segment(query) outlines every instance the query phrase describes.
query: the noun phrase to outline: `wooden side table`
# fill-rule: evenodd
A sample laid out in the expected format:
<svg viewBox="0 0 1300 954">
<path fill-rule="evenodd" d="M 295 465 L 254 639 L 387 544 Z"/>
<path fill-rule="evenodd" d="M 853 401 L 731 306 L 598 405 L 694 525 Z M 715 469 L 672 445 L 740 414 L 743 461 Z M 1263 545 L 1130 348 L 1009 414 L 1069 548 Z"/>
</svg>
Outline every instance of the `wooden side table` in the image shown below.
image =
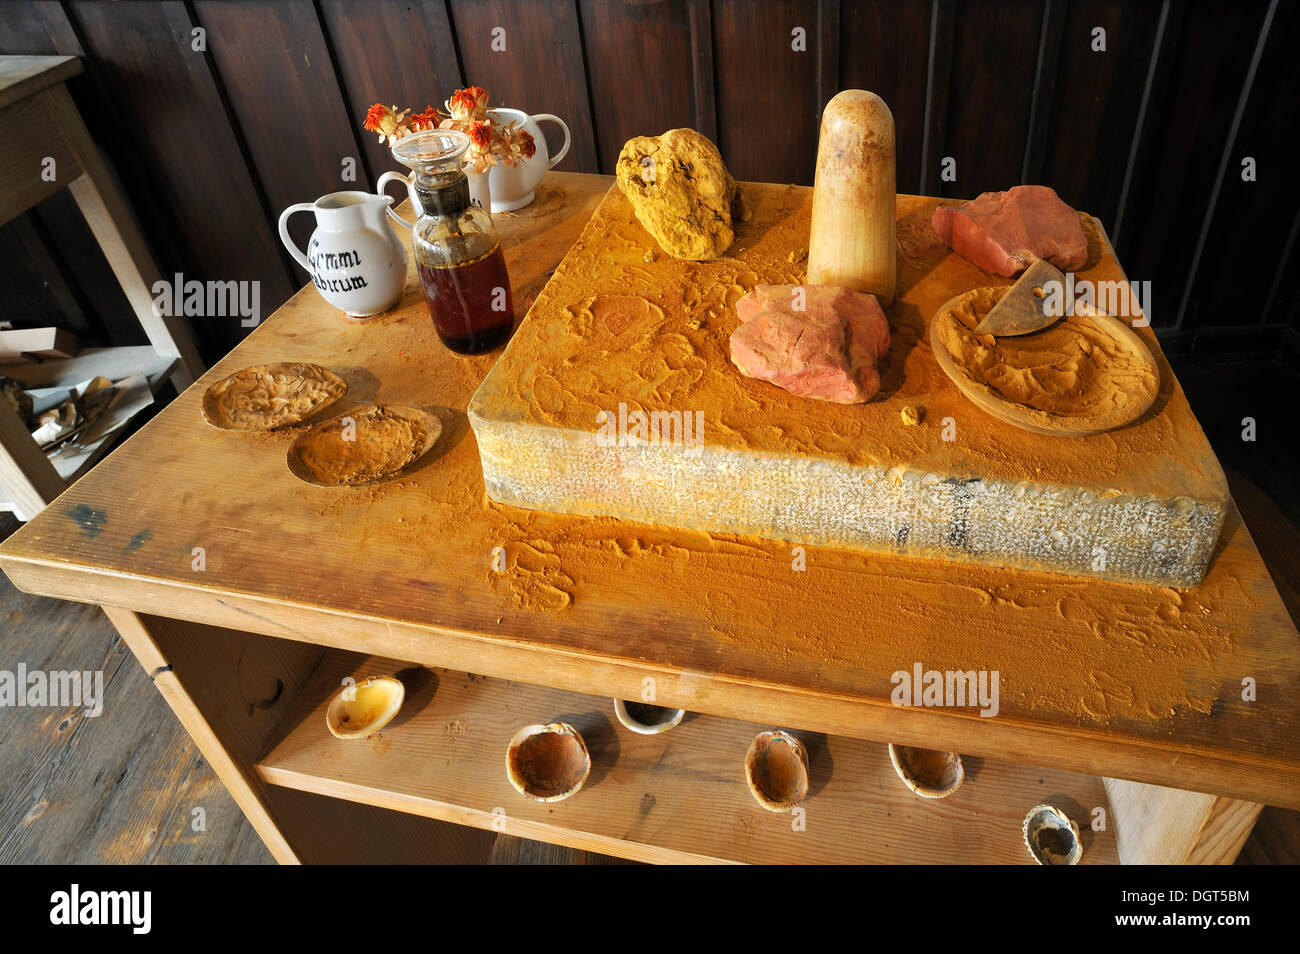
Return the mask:
<svg viewBox="0 0 1300 954">
<path fill-rule="evenodd" d="M 64 83 L 83 70 L 79 58 L 65 56 L 0 56 L 0 226 L 64 187 L 70 189 L 159 358 L 147 368 L 152 383 L 169 377 L 181 392 L 205 369 L 182 318 L 154 314 L 152 285 L 162 278 L 126 203 L 99 154 Z M 0 492 L 24 514 L 35 514 L 61 492 L 65 485 L 11 408 L 0 404 Z M 120 368 L 126 349 L 101 349 L 80 362 L 83 376 L 104 362 Z M 42 176 L 52 158 L 54 176 Z"/>
<path fill-rule="evenodd" d="M 744 580 L 790 566 L 782 544 L 505 508 L 486 501 L 478 452 L 464 409 L 495 356 L 453 356 L 437 341 L 412 268 L 399 308 L 367 324 L 349 323 L 308 285 L 131 440 L 0 547 L 0 565 L 22 591 L 101 605 L 276 857 L 284 862 L 481 861 L 500 832 L 649 862 L 1029 862 L 1020 823 L 1041 802 L 1065 809 L 1083 830 L 1084 862 L 1232 862 L 1265 803 L 1300 809 L 1300 638 L 1234 508 L 1205 584 L 1185 594 L 1166 589 L 918 560 L 864 560 L 841 551 L 808 548 L 808 570 L 768 604 L 747 600 Z M 201 387 L 248 365 L 294 360 L 319 362 L 343 372 L 353 388 L 341 406 L 384 400 L 433 408 L 444 419 L 443 444 L 406 476 L 366 488 L 325 490 L 298 482 L 285 465 L 292 434 L 249 435 L 210 428 L 200 416 Z M 885 647 L 923 645 L 928 669 L 960 669 L 978 632 L 1023 645 L 1100 648 L 1088 674 L 1062 668 L 1051 654 L 1008 654 L 999 715 L 891 705 Z M 612 178 L 550 172 L 531 207 L 496 217 L 519 309 L 531 304 L 612 183 Z M 577 725 L 592 752 L 592 774 L 578 795 L 553 805 L 527 801 L 508 784 L 503 757 L 515 728 L 556 719 Z M 764 811 L 748 793 L 741 768 L 749 739 L 772 726 L 800 734 L 811 755 L 811 789 L 801 819 Z M 1083 720 L 1066 701 L 1089 674 L 1117 685 L 1135 668 L 1157 665 L 1224 688 L 1213 706 L 1162 710 L 1156 692 L 1137 683 L 1111 720 Z M 345 679 L 396 672 L 407 687 L 406 704 L 395 721 L 370 739 L 341 742 L 326 730 L 324 705 Z M 961 751 L 968 761 L 967 782 L 943 801 L 917 799 L 892 773 L 885 742 Z M 693 714 L 662 736 L 633 735 L 615 721 L 612 699 L 643 699 L 649 685 L 657 702 Z M 1123 623 L 1154 608 L 1167 610 L 1145 634 Z M 1257 683 L 1259 703 L 1237 702 L 1245 676 Z M 107 701 L 102 719 L 133 718 Z M 969 635 L 951 619 L 979 615 Z"/>
</svg>

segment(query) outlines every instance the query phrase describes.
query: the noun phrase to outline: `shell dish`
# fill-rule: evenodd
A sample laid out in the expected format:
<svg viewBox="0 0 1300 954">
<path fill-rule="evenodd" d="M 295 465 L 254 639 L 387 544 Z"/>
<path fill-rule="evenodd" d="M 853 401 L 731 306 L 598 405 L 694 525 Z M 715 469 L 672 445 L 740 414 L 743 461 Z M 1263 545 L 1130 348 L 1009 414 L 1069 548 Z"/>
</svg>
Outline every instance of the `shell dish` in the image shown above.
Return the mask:
<svg viewBox="0 0 1300 954">
<path fill-rule="evenodd" d="M 541 802 L 556 802 L 572 796 L 581 789 L 590 772 L 591 758 L 581 734 L 569 723 L 532 724 L 521 728 L 510 741 L 507 751 L 507 775 L 512 786 L 521 794 Z"/>
<path fill-rule="evenodd" d="M 1064 813 L 1051 805 L 1041 804 L 1031 809 L 1024 821 L 1022 831 L 1025 843 L 1035 861 L 1041 865 L 1077 865 L 1083 853 L 1078 826 Z"/>
<path fill-rule="evenodd" d="M 755 737 L 748 750 L 745 761 L 746 779 L 751 793 L 763 808 L 773 812 L 788 812 L 806 798 L 809 788 L 809 773 L 807 752 L 801 741 L 783 730 L 768 730 Z"/>
<path fill-rule="evenodd" d="M 367 737 L 381 730 L 398 714 L 404 700 L 404 687 L 401 681 L 392 676 L 372 676 L 352 685 L 344 685 L 332 698 L 326 710 L 326 719 L 329 730 L 336 738 L 348 740 Z"/>
</svg>

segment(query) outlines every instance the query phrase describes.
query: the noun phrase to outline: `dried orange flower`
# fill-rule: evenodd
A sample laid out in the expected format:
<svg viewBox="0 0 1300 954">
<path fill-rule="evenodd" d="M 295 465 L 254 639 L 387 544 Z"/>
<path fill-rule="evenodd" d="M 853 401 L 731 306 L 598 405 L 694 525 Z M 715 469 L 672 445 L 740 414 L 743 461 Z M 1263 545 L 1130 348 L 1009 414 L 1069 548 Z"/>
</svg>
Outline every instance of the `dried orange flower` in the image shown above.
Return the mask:
<svg viewBox="0 0 1300 954">
<path fill-rule="evenodd" d="M 467 121 L 485 118 L 489 100 L 489 96 L 486 90 L 477 85 L 454 91 L 451 97 L 445 104 L 447 111 L 454 120 Z"/>
<path fill-rule="evenodd" d="M 438 126 L 438 112 L 431 106 L 426 106 L 426 110 L 411 117 L 410 123 L 413 131 L 418 131 L 428 129 L 432 129 Z"/>
<path fill-rule="evenodd" d="M 468 133 L 472 145 L 480 150 L 486 151 L 491 149 L 493 136 L 492 124 L 485 120 L 473 121 Z"/>
<path fill-rule="evenodd" d="M 467 131 L 470 139 L 470 146 L 467 152 L 466 162 L 478 172 L 484 172 L 489 167 L 496 164 L 496 159 L 493 154 L 493 131 L 492 124 L 486 120 L 475 120 L 470 122 Z"/>
<path fill-rule="evenodd" d="M 406 124 L 409 110 L 398 111 L 396 106 L 386 107 L 378 103 L 369 108 L 363 123 L 363 128 L 378 133 L 378 139 L 381 144 L 386 140 L 395 141 L 411 131 Z"/>
<path fill-rule="evenodd" d="M 368 131 L 379 131 L 381 122 L 389 110 L 382 103 L 376 103 L 368 109 L 363 122 L 363 128 Z"/>
</svg>

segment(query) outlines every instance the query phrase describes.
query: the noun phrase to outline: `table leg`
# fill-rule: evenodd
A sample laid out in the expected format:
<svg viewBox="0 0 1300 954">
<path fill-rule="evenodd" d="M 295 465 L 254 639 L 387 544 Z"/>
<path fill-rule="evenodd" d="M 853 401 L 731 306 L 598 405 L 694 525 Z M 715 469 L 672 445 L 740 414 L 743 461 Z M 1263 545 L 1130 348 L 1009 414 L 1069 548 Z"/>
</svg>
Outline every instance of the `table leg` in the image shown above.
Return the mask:
<svg viewBox="0 0 1300 954">
<path fill-rule="evenodd" d="M 252 770 L 251 764 L 224 743 L 216 727 L 210 723 L 197 702 L 186 689 L 146 620 L 153 620 L 130 611 L 106 606 L 104 611 L 136 658 L 143 666 L 162 695 L 277 861 L 284 863 L 298 863 L 300 859 L 284 836 L 266 804 L 263 791 L 265 787 Z"/>
<path fill-rule="evenodd" d="M 495 840 L 494 833 L 308 792 L 291 790 L 263 782 L 256 770 L 257 759 L 281 726 L 326 650 L 316 645 L 104 607 L 106 613 L 274 856 L 281 863 L 482 863 L 488 858 Z"/>
<path fill-rule="evenodd" d="M 153 285 L 162 278 L 131 212 L 98 152 L 66 88 L 61 85 L 43 93 L 62 134 L 74 152 L 84 172 L 69 187 L 155 350 L 161 354 L 178 356 L 180 361 L 171 378 L 178 391 L 185 390 L 205 368 L 182 317 L 155 314 Z"/>
<path fill-rule="evenodd" d="M 1110 803 L 1121 862 L 1125 864 L 1230 864 L 1234 862 L 1263 808 L 1262 804 L 1124 780 L 1105 778 L 1104 782 Z"/>
<path fill-rule="evenodd" d="M 5 499 L 13 502 L 21 519 L 31 519 L 64 490 L 66 485 L 52 464 L 34 440 L 23 422 L 7 401 L 0 400 L 0 494 Z"/>
</svg>

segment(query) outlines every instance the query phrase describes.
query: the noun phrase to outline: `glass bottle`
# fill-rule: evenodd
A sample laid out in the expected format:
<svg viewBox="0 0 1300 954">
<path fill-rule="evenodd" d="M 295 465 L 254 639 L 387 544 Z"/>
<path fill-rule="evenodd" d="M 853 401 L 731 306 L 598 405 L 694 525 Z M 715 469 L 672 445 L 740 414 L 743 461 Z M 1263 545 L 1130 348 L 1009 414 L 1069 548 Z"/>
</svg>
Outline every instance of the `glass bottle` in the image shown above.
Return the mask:
<svg viewBox="0 0 1300 954">
<path fill-rule="evenodd" d="M 511 337 L 514 320 L 513 298 L 503 253 L 490 214 L 470 201 L 469 182 L 462 166 L 470 138 L 458 130 L 426 130 L 401 138 L 392 149 L 394 157 L 414 171 L 411 186 L 419 216 L 413 226 L 412 245 L 423 293 L 437 334 L 448 349 L 461 354 L 480 354 L 498 347 Z"/>
</svg>

